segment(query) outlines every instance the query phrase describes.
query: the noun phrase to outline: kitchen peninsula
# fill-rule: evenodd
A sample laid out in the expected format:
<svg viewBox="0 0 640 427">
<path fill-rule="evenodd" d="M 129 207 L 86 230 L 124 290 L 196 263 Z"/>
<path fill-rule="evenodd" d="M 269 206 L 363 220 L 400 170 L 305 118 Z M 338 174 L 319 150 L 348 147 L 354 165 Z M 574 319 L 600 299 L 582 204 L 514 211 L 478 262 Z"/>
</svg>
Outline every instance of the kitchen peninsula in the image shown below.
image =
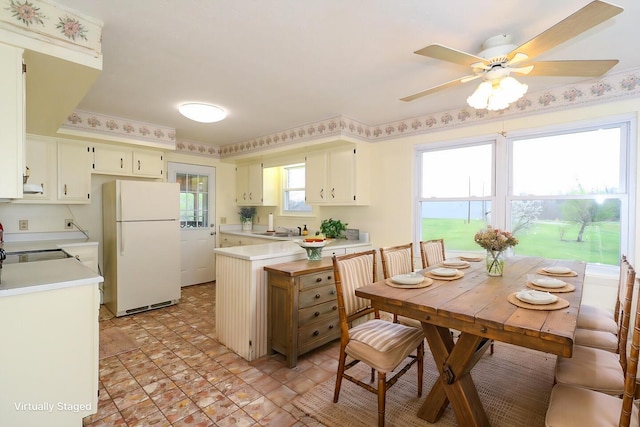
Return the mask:
<svg viewBox="0 0 640 427">
<path fill-rule="evenodd" d="M 267 336 L 267 274 L 264 270 L 264 266 L 305 259 L 307 252 L 292 240 L 255 245 L 239 246 L 215 249 L 216 259 L 216 319 L 217 337 L 220 342 L 248 361 L 254 360 L 268 353 Z M 322 257 L 363 251 L 371 249 L 371 244 L 366 240 L 333 240 L 322 251 Z"/>
<path fill-rule="evenodd" d="M 0 388 L 0 426 L 82 426 L 82 418 L 96 412 L 98 387 L 99 299 L 98 283 L 102 281 L 101 276 L 85 266 L 77 258 L 71 258 L 19 263 L 4 265 L 0 287 L 0 341 L 4 347 L 0 355 L 0 383 L 6 385 Z"/>
</svg>

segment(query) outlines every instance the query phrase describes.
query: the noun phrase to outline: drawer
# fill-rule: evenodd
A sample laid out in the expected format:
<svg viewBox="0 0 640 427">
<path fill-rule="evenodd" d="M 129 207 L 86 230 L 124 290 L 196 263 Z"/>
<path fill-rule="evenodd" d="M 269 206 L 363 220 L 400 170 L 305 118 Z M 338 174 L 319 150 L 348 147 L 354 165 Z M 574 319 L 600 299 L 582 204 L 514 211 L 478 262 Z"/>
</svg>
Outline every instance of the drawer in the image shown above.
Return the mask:
<svg viewBox="0 0 640 427">
<path fill-rule="evenodd" d="M 346 253 L 346 248 L 342 248 L 330 249 L 324 248 L 322 252 L 322 257 L 328 256 L 328 257 L 345 255 L 347 252 Z"/>
<path fill-rule="evenodd" d="M 333 269 L 330 269 L 325 271 L 317 273 L 309 274 L 300 276 L 300 289 L 302 290 L 307 289 L 313 287 L 335 284 L 334 272 Z"/>
<path fill-rule="evenodd" d="M 313 306 L 305 308 L 299 310 L 298 315 L 298 321 L 299 327 L 302 327 L 313 322 L 326 320 L 328 318 L 333 318 L 337 320 L 339 317 L 337 299 Z"/>
<path fill-rule="evenodd" d="M 334 284 L 324 286 L 310 289 L 303 291 L 299 292 L 299 308 L 301 309 L 307 307 L 313 306 L 330 301 L 336 300 L 336 290 Z"/>
<path fill-rule="evenodd" d="M 327 339 L 330 340 L 340 337 L 340 327 L 339 320 L 337 317 L 333 319 L 326 319 L 326 320 L 310 324 L 304 327 L 299 328 L 298 333 L 298 343 L 299 347 L 304 347 L 311 343 L 315 343 L 321 341 L 327 342 Z"/>
</svg>

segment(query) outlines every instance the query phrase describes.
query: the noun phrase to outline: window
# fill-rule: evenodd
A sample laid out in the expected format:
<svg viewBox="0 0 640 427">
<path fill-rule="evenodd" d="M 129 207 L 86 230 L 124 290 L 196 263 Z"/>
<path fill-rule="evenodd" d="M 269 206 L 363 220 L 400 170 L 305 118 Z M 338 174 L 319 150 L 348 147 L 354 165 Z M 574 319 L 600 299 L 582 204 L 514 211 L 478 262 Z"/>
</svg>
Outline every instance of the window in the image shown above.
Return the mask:
<svg viewBox="0 0 640 427">
<path fill-rule="evenodd" d="M 205 228 L 209 227 L 208 203 L 209 191 L 209 176 L 196 174 L 176 172 L 176 180 L 180 185 L 180 224 L 181 228 Z"/>
<path fill-rule="evenodd" d="M 296 164 L 296 165 L 283 166 L 283 213 L 290 213 L 311 212 L 313 208 L 305 203 L 305 164 Z"/>
<path fill-rule="evenodd" d="M 473 251 L 481 250 L 473 240 L 474 233 L 488 224 L 512 231 L 520 240 L 514 250 L 516 254 L 580 260 L 590 263 L 617 265 L 622 253 L 629 255 L 630 215 L 629 209 L 631 192 L 629 143 L 630 122 L 622 122 L 550 133 L 500 137 L 490 141 L 477 141 L 424 148 L 417 152 L 418 172 L 418 239 L 444 238 L 448 250 Z"/>
</svg>

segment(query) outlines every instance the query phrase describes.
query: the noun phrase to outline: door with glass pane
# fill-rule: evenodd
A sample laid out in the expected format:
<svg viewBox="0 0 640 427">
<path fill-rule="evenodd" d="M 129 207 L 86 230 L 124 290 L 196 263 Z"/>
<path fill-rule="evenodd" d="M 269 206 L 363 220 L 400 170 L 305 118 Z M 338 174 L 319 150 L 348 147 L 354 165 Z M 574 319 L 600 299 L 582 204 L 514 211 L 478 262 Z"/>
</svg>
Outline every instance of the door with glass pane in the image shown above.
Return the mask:
<svg viewBox="0 0 640 427">
<path fill-rule="evenodd" d="M 169 182 L 178 182 L 180 186 L 181 268 L 181 287 L 215 280 L 215 225 L 213 221 L 215 217 L 215 168 L 211 167 L 169 162 L 168 167 Z"/>
</svg>

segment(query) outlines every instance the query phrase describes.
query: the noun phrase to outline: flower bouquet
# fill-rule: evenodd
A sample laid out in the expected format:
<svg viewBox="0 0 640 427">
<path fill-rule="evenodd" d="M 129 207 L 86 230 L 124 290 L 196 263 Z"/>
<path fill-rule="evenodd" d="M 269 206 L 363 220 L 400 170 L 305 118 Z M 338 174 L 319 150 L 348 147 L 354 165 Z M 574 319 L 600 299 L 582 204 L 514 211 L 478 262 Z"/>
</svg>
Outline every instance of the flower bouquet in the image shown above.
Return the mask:
<svg viewBox="0 0 640 427">
<path fill-rule="evenodd" d="M 503 253 L 507 248 L 512 247 L 518 244 L 518 239 L 509 232 L 500 230 L 490 226 L 477 232 L 474 237 L 475 242 L 487 251 L 486 264 L 487 273 L 491 276 L 502 276 L 504 267 L 504 260 Z"/>
</svg>

